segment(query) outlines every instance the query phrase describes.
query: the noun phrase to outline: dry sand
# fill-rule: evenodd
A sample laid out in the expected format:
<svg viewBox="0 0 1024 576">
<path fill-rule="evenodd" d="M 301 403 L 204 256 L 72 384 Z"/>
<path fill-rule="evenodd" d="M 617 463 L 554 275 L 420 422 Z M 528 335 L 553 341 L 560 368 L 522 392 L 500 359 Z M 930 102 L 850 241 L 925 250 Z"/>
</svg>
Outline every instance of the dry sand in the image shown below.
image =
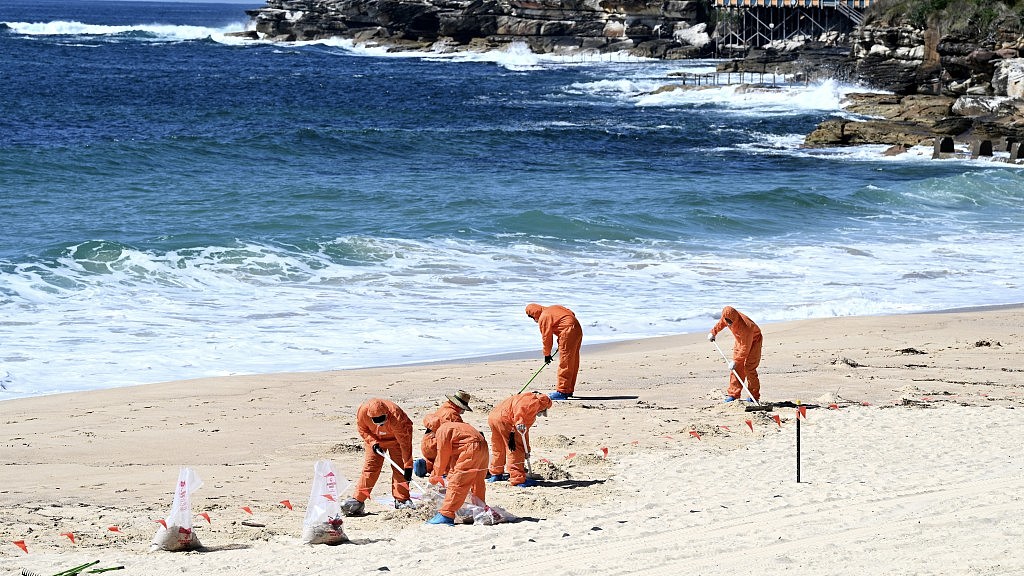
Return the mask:
<svg viewBox="0 0 1024 576">
<path fill-rule="evenodd" d="M 796 482 L 795 409 L 748 413 L 740 403 L 721 404 L 726 379 L 724 361 L 701 333 L 584 348 L 578 399 L 558 403 L 534 428 L 533 464 L 547 479 L 534 489 L 489 484 L 488 500 L 522 519 L 502 526 L 424 526 L 425 511 L 397 511 L 369 501 L 367 517 L 345 519 L 351 543 L 333 547 L 299 544 L 315 460 L 330 459 L 349 480 L 358 476 L 363 450 L 353 422 L 357 405 L 371 396 L 390 398 L 403 406 L 417 424 L 414 450 L 418 453 L 421 418 L 453 390 L 465 389 L 475 396 L 466 420 L 485 431 L 487 410 L 520 388 L 539 367 L 537 358 L 331 372 L 227 377 L 0 402 L 0 571 L 51 574 L 97 559 L 99 568 L 124 565 L 119 574 L 506 574 L 754 574 L 1023 574 L 1024 404 L 1024 313 L 1017 307 L 936 314 L 832 319 L 764 325 L 763 401 L 812 404 L 801 424 L 801 482 Z M 204 551 L 149 553 L 149 543 L 171 504 L 173 486 L 182 465 L 194 468 L 206 483 L 193 495 L 192 514 L 206 512 L 211 522 L 194 518 Z M 554 369 L 548 368 L 530 388 L 552 390 Z M 388 496 L 385 474 L 373 496 Z M 726 351 L 732 342 L 726 331 L 718 340 Z"/>
</svg>

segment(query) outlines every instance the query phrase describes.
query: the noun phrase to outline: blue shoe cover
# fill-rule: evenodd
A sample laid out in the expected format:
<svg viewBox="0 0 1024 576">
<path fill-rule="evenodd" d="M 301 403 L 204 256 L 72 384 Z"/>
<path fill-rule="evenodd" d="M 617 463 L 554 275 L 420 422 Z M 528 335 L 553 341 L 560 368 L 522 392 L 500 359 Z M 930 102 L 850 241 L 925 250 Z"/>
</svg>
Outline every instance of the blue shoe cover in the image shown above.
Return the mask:
<svg viewBox="0 0 1024 576">
<path fill-rule="evenodd" d="M 416 476 L 422 478 L 426 476 L 427 472 L 426 459 L 420 458 L 414 461 L 413 471 Z"/>
<path fill-rule="evenodd" d="M 439 525 L 445 525 L 454 526 L 454 518 L 449 518 L 438 512 L 430 519 L 426 521 L 426 524 Z"/>
<path fill-rule="evenodd" d="M 538 481 L 528 478 L 523 482 L 519 484 L 515 485 L 516 487 L 523 488 L 538 486 Z"/>
<path fill-rule="evenodd" d="M 558 391 L 555 391 L 548 393 L 548 397 L 552 400 L 567 400 L 571 396 Z"/>
<path fill-rule="evenodd" d="M 505 481 L 509 480 L 509 475 L 505 473 L 500 474 L 493 474 L 488 476 L 485 480 L 487 483 L 491 483 Z"/>
<path fill-rule="evenodd" d="M 727 396 L 724 398 L 724 402 L 727 403 L 732 402 L 736 400 L 736 398 L 732 396 Z"/>
</svg>

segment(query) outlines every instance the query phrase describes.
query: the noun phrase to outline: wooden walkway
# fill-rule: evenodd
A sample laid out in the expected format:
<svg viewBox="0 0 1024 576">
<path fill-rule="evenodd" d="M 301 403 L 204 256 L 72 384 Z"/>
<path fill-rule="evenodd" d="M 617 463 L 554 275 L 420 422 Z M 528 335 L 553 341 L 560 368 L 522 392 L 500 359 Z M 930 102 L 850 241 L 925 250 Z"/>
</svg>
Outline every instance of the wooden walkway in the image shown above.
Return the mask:
<svg viewBox="0 0 1024 576">
<path fill-rule="evenodd" d="M 743 48 L 756 47 L 797 39 L 819 38 L 829 42 L 851 32 L 863 23 L 863 11 L 878 0 L 714 0 L 714 7 L 719 13 L 720 28 L 717 32 L 720 44 Z"/>
<path fill-rule="evenodd" d="M 788 8 L 792 7 L 813 8 L 832 8 L 837 9 L 841 5 L 851 8 L 863 10 L 872 4 L 872 0 L 714 0 L 714 6 L 719 8 L 726 7 L 775 7 Z"/>
</svg>

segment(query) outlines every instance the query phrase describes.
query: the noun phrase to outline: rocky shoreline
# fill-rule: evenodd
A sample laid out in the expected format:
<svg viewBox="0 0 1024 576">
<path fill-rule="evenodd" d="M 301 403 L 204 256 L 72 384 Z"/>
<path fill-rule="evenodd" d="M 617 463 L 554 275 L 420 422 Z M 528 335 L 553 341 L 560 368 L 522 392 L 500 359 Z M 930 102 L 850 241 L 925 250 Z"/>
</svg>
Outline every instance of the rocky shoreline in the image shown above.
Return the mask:
<svg viewBox="0 0 1024 576">
<path fill-rule="evenodd" d="M 803 79 L 833 78 L 874 88 L 885 93 L 869 92 L 848 95 L 843 107 L 855 117 L 827 119 L 805 138 L 804 146 L 816 148 L 864 145 L 886 145 L 893 154 L 922 146 L 932 148 L 943 142 L 942 154 L 947 154 L 950 141 L 970 150 L 987 141 L 995 151 L 1007 152 L 1007 159 L 1016 163 L 1020 160 L 1013 147 L 1024 140 L 1024 36 L 1007 31 L 992 38 L 978 40 L 958 35 L 939 35 L 932 31 L 903 26 L 860 26 L 847 46 L 806 43 L 789 51 L 753 50 L 745 59 L 726 62 L 719 66 L 720 71 L 772 71 Z"/>
<path fill-rule="evenodd" d="M 811 38 L 774 47 L 747 50 L 746 57 L 721 63 L 719 71 L 771 72 L 805 80 L 835 78 L 887 92 L 850 95 L 846 109 L 856 117 L 827 119 L 805 138 L 805 147 L 824 147 L 875 144 L 889 145 L 894 153 L 914 147 L 952 141 L 977 147 L 981 141 L 1008 152 L 1024 140 L 1024 35 L 1009 26 L 980 38 L 905 25 L 866 24 L 856 27 L 851 34 L 830 36 L 827 42 Z M 632 0 L 267 0 L 266 7 L 246 11 L 256 25 L 249 37 L 272 41 L 312 40 L 341 37 L 358 44 L 387 46 L 389 50 L 485 51 L 518 41 L 537 53 L 626 52 L 637 57 L 671 59 L 717 56 L 717 30 L 708 31 L 709 8 L 699 0 L 666 0 L 656 3 Z"/>
<path fill-rule="evenodd" d="M 631 0 L 267 0 L 266 7 L 246 11 L 255 23 L 254 37 L 276 41 L 297 41 L 341 37 L 362 44 L 384 45 L 394 50 L 431 50 L 446 51 L 495 49 L 513 42 L 521 42 L 537 53 L 581 51 L 617 52 L 624 51 L 643 57 L 671 59 L 696 57 L 703 54 L 710 40 L 704 28 L 707 20 L 706 5 L 702 0 L 666 0 L 656 3 Z"/>
</svg>

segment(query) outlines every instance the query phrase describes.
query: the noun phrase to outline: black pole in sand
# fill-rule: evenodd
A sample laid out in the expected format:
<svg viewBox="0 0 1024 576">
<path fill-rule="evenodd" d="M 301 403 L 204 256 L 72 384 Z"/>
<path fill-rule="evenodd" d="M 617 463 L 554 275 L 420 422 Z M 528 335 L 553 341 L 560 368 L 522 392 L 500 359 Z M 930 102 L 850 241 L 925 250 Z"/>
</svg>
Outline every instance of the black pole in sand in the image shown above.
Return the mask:
<svg viewBox="0 0 1024 576">
<path fill-rule="evenodd" d="M 800 452 L 801 448 L 800 443 L 800 403 L 797 401 L 796 420 L 796 482 L 800 483 L 801 479 L 800 468 Z"/>
</svg>

